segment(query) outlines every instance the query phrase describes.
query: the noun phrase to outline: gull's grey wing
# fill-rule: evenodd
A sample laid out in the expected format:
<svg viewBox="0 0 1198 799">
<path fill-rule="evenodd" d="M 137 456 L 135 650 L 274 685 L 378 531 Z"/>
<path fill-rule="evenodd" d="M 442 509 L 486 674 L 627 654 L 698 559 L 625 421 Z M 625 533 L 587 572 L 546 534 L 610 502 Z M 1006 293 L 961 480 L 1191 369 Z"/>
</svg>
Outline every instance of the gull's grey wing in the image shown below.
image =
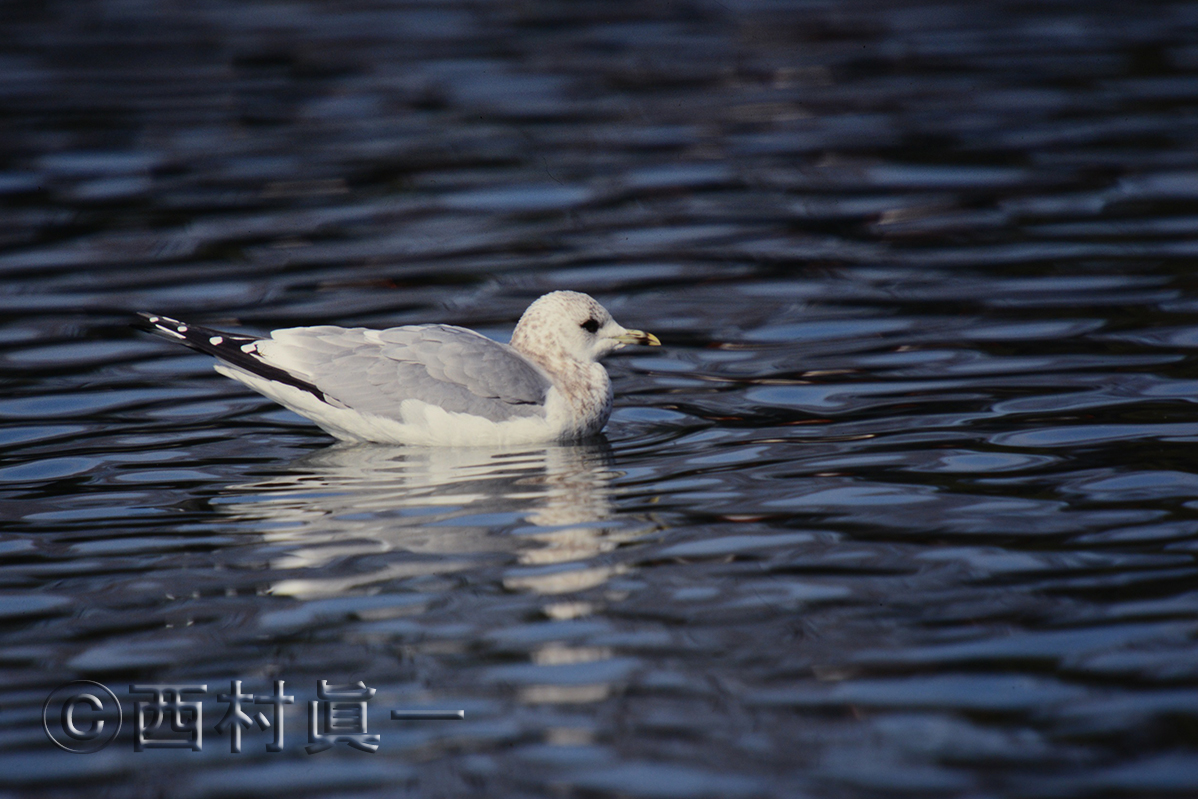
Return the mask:
<svg viewBox="0 0 1198 799">
<path fill-rule="evenodd" d="M 284 370 L 317 387 L 326 396 L 356 410 L 392 418 L 398 417 L 400 403 L 411 398 L 454 412 L 471 414 L 495 421 L 543 414 L 546 396 L 551 384 L 544 373 L 512 348 L 460 327 L 437 325 L 417 325 L 381 330 L 322 326 L 279 330 L 257 344 L 257 355 L 266 364 Z"/>
</svg>

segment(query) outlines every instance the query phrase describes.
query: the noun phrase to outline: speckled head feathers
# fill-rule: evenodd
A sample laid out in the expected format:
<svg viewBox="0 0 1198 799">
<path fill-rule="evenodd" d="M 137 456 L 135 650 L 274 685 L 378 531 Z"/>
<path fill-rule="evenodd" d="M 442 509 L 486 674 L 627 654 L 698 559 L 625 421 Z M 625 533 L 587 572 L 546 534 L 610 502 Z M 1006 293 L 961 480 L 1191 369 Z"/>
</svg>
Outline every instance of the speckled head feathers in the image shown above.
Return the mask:
<svg viewBox="0 0 1198 799">
<path fill-rule="evenodd" d="M 624 344 L 617 338 L 628 332 L 613 320 L 609 312 L 589 295 L 572 291 L 556 291 L 543 296 L 531 304 L 522 316 L 513 333 L 511 343 L 514 348 L 536 361 L 565 359 L 583 362 L 595 362 Z"/>
</svg>

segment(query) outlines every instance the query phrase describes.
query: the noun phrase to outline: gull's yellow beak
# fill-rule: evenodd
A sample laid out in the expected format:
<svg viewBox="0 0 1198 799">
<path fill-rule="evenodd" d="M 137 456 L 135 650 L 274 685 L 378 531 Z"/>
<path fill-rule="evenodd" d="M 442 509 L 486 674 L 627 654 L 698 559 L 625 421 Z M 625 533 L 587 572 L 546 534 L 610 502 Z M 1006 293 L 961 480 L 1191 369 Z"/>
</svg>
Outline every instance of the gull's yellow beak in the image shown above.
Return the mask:
<svg viewBox="0 0 1198 799">
<path fill-rule="evenodd" d="M 638 330 L 627 330 L 623 333 L 614 337 L 614 340 L 622 344 L 634 344 L 652 346 L 661 346 L 661 342 L 655 335 Z"/>
</svg>

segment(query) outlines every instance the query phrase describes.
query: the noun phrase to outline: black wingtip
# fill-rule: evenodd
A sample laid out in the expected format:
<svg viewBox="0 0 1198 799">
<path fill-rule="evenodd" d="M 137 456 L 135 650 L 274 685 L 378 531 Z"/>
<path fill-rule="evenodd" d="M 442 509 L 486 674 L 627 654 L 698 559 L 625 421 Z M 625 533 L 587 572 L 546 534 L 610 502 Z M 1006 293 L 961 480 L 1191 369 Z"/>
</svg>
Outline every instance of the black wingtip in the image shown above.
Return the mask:
<svg viewBox="0 0 1198 799">
<path fill-rule="evenodd" d="M 132 322 L 134 327 L 174 340 L 190 345 L 188 338 L 185 334 L 189 328 L 187 324 L 165 316 L 144 312 L 137 312 L 137 319 Z"/>
<path fill-rule="evenodd" d="M 266 363 L 259 359 L 255 349 L 259 337 L 241 335 L 190 324 L 162 315 L 138 312 L 134 326 L 216 358 L 230 365 L 264 378 L 298 388 L 311 394 L 321 401 L 328 402 L 327 395 L 316 386 L 284 370 Z"/>
<path fill-rule="evenodd" d="M 205 353 L 219 358 L 226 359 L 235 352 L 243 355 L 247 352 L 236 348 L 257 342 L 259 337 L 231 333 L 191 324 L 166 316 L 139 311 L 134 326 Z"/>
<path fill-rule="evenodd" d="M 137 329 L 148 330 L 152 330 L 157 322 L 161 317 L 157 315 L 146 312 L 136 312 L 136 318 L 132 320 L 130 324 Z"/>
</svg>

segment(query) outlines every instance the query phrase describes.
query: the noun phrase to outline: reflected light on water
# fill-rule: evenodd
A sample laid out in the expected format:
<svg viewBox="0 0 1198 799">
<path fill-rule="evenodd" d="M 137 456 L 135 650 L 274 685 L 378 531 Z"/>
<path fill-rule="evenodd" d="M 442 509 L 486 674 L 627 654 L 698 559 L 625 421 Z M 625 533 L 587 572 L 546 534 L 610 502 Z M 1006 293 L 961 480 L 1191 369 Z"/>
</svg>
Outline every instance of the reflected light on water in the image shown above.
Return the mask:
<svg viewBox="0 0 1198 799">
<path fill-rule="evenodd" d="M 213 503 L 239 526 L 258 528 L 265 543 L 281 553 L 271 564 L 274 569 L 318 570 L 336 559 L 399 552 L 438 557 L 391 563 L 381 569 L 333 579 L 286 579 L 274 584 L 271 593 L 306 598 L 338 594 L 348 589 L 408 575 L 450 573 L 470 566 L 474 554 L 515 552 L 520 563 L 535 565 L 583 561 L 636 537 L 637 533 L 610 534 L 602 523 L 614 515 L 610 483 L 613 476 L 610 446 L 602 440 L 582 445 L 487 448 L 336 446 L 305 456 L 289 465 L 284 473 L 265 480 L 231 486 Z M 568 590 L 562 582 L 593 586 L 603 581 L 595 575 L 614 570 L 583 570 L 586 574 L 530 576 L 508 580 L 509 587 L 558 593 Z"/>
</svg>

